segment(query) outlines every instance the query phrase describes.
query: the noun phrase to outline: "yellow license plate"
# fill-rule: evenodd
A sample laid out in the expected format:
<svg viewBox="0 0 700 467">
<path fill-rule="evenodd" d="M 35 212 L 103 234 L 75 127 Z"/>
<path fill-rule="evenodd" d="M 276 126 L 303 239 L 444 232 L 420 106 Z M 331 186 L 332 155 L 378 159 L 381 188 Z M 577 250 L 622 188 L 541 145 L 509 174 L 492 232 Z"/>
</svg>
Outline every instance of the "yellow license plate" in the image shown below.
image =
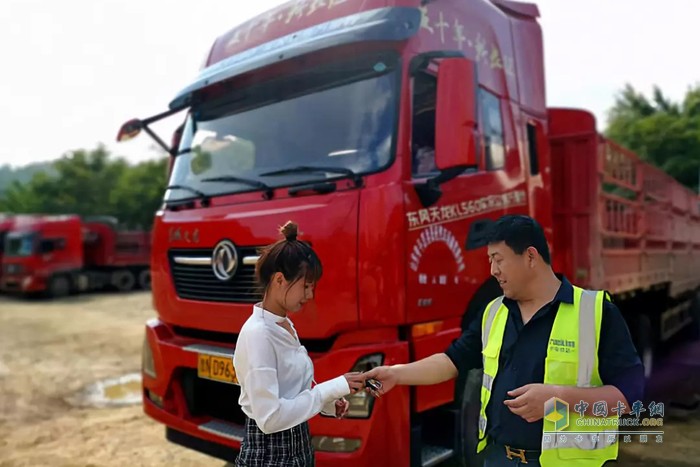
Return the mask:
<svg viewBox="0 0 700 467">
<path fill-rule="evenodd" d="M 232 357 L 223 357 L 204 354 L 198 354 L 198 377 L 231 384 L 239 384 L 237 379 L 233 365 Z"/>
</svg>

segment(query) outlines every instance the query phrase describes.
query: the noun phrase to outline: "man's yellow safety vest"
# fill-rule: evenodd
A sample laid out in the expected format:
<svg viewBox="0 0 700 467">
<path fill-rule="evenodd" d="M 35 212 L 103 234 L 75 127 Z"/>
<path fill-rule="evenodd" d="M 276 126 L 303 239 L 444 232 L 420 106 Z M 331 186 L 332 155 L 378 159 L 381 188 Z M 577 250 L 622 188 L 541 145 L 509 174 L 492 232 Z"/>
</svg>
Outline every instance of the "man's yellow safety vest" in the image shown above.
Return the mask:
<svg viewBox="0 0 700 467">
<path fill-rule="evenodd" d="M 544 384 L 584 387 L 599 387 L 603 385 L 598 370 L 598 348 L 605 292 L 584 290 L 574 286 L 574 304 L 560 303 L 551 332 L 545 362 Z M 608 460 L 616 459 L 618 454 L 617 425 L 618 415 L 596 417 L 582 416 L 570 409 L 564 401 L 553 399 L 546 404 L 540 463 L 544 467 L 559 467 L 563 465 L 577 467 L 600 467 Z M 488 444 L 486 433 L 487 422 L 486 410 L 491 394 L 492 387 L 498 371 L 499 359 L 508 313 L 502 296 L 489 303 L 485 311 L 482 322 L 482 351 L 484 375 L 481 391 L 481 405 L 479 421 L 479 441 L 476 452 L 481 452 Z M 592 405 L 593 401 L 585 401 Z"/>
</svg>

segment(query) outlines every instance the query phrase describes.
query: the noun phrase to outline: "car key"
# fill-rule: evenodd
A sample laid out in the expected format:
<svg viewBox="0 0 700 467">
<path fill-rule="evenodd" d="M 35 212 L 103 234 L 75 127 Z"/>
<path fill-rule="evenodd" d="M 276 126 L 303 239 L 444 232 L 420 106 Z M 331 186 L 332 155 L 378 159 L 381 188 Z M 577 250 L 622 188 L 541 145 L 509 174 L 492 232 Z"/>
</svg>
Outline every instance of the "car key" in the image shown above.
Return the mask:
<svg viewBox="0 0 700 467">
<path fill-rule="evenodd" d="M 382 388 L 382 383 L 379 381 L 375 379 L 370 378 L 365 381 L 365 386 L 371 390 L 377 392 Z"/>
</svg>

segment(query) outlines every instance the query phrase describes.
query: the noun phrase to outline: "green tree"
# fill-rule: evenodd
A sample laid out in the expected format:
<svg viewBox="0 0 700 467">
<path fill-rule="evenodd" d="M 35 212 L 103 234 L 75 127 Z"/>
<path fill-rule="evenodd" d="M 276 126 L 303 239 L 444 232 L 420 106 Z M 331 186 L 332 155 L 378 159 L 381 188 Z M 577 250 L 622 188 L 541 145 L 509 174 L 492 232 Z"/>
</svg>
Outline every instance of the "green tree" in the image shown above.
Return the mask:
<svg viewBox="0 0 700 467">
<path fill-rule="evenodd" d="M 658 87 L 654 87 L 652 99 L 648 99 L 628 84 L 617 96 L 614 106 L 609 111 L 606 136 L 640 155 L 644 159 L 659 167 L 690 188 L 697 189 L 699 184 L 700 164 L 700 84 L 688 90 L 682 103 L 675 103 L 665 96 Z"/>
<path fill-rule="evenodd" d="M 163 158 L 159 160 L 143 162 L 123 172 L 116 186 L 110 196 L 110 204 L 124 224 L 132 228 L 147 228 L 151 226 L 155 212 L 161 206 L 166 184 L 167 158 Z"/>
<path fill-rule="evenodd" d="M 75 214 L 83 216 L 108 215 L 116 217 L 122 225 L 132 228 L 150 228 L 154 213 L 160 204 L 165 187 L 167 158 L 130 165 L 123 158 L 113 158 L 102 145 L 92 150 L 78 150 L 68 153 L 54 163 L 51 171 L 36 173 L 28 182 L 23 184 L 15 181 L 0 197 L 0 212 L 60 214 Z"/>
<path fill-rule="evenodd" d="M 34 174 L 41 172 L 53 173 L 53 162 L 40 162 L 38 163 L 34 163 L 21 167 L 14 168 L 7 164 L 0 166 L 0 195 L 8 189 L 16 181 L 20 183 L 27 183 L 32 178 Z"/>
</svg>

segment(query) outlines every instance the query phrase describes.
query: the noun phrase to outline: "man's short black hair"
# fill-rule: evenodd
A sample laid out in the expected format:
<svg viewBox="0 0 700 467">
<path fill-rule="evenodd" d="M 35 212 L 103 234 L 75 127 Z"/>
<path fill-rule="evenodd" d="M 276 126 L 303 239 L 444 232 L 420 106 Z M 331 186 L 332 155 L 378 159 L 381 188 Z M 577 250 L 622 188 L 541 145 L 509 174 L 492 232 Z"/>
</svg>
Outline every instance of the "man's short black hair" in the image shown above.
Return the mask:
<svg viewBox="0 0 700 467">
<path fill-rule="evenodd" d="M 534 247 L 538 252 L 547 264 L 551 264 L 550 253 L 546 238 L 543 230 L 537 221 L 529 216 L 521 215 L 507 215 L 498 219 L 492 226 L 489 233 L 488 242 L 490 244 L 503 242 L 517 254 L 521 255 L 530 247 Z"/>
</svg>

